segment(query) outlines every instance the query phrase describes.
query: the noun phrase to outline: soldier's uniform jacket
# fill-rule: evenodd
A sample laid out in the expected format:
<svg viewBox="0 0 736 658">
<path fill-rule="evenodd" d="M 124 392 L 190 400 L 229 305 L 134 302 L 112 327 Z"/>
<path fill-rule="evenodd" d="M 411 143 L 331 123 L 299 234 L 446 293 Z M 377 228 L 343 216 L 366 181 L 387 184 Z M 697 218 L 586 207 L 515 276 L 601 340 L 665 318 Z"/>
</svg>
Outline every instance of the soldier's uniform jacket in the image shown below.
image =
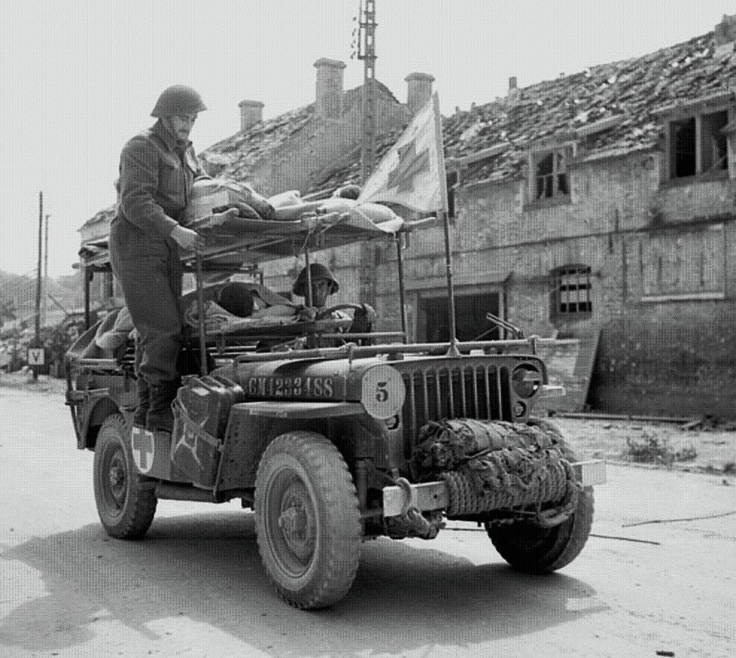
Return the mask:
<svg viewBox="0 0 736 658">
<path fill-rule="evenodd" d="M 137 356 L 140 360 L 138 368 L 149 385 L 156 385 L 162 382 L 175 382 L 178 376 L 177 361 L 182 340 L 181 293 L 182 267 L 178 246 L 171 236 L 187 204 L 195 177 L 202 172 L 191 144 L 177 144 L 176 138 L 167 132 L 159 121 L 151 128 L 129 140 L 121 153 L 118 210 L 110 229 L 110 258 L 113 271 L 120 282 L 128 309 L 138 332 Z"/>
<path fill-rule="evenodd" d="M 172 249 L 171 231 L 177 224 L 187 203 L 195 177 L 203 173 L 191 144 L 178 144 L 174 136 L 167 132 L 158 121 L 154 126 L 129 140 L 121 152 L 118 207 L 118 213 L 111 226 L 111 240 L 115 243 L 118 259 L 125 260 L 154 256 L 166 257 Z"/>
</svg>

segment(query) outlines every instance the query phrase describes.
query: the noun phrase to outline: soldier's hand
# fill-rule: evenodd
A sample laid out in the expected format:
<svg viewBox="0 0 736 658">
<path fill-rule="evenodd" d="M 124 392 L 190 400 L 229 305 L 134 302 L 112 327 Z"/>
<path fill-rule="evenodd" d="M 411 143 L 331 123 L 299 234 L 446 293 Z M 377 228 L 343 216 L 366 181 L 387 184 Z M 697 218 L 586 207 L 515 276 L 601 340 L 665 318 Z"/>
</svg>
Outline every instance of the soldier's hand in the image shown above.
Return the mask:
<svg viewBox="0 0 736 658">
<path fill-rule="evenodd" d="M 181 226 L 177 226 L 172 230 L 171 237 L 181 247 L 186 250 L 197 252 L 201 252 L 205 247 L 205 239 L 195 231 Z"/>
<path fill-rule="evenodd" d="M 317 313 L 317 309 L 313 307 L 304 306 L 300 306 L 297 310 L 297 316 L 300 321 L 315 321 Z"/>
</svg>

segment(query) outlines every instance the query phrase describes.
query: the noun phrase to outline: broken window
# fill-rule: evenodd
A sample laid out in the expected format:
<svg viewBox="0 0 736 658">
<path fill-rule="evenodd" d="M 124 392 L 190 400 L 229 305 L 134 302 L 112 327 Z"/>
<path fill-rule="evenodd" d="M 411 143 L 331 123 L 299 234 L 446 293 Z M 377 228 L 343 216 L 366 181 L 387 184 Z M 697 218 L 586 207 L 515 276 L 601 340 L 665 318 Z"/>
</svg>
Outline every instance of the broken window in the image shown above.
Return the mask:
<svg viewBox="0 0 736 658">
<path fill-rule="evenodd" d="M 534 185 L 534 200 L 539 201 L 569 195 L 569 185 L 567 169 L 567 163 L 568 153 L 564 148 L 547 153 L 535 155 L 533 159 L 533 169 L 535 174 Z"/>
<path fill-rule="evenodd" d="M 590 314 L 592 310 L 592 296 L 591 267 L 584 265 L 568 265 L 556 269 L 552 272 L 553 286 L 553 302 L 552 306 L 553 314 L 557 316 L 578 316 L 582 314 Z"/>
<path fill-rule="evenodd" d="M 702 132 L 703 136 L 702 155 L 702 173 L 710 171 L 723 170 L 728 170 L 727 147 L 727 138 L 723 131 L 728 122 L 728 114 L 726 110 L 702 116 Z"/>
<path fill-rule="evenodd" d="M 727 138 L 723 131 L 728 122 L 728 113 L 726 109 L 717 112 L 698 114 L 692 117 L 670 121 L 669 127 L 670 163 L 670 178 L 679 178 L 700 175 L 728 169 Z"/>
</svg>

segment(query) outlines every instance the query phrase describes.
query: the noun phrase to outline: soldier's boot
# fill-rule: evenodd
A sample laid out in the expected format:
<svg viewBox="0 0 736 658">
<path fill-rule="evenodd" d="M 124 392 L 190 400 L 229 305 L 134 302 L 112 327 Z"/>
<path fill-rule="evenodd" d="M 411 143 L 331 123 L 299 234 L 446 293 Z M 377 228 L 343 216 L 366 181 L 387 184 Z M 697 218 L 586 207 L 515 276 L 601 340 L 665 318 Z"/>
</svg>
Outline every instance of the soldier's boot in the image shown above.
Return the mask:
<svg viewBox="0 0 736 658">
<path fill-rule="evenodd" d="M 174 418 L 171 404 L 175 398 L 180 385 L 180 379 L 175 380 L 167 381 L 156 384 L 150 385 L 150 405 L 148 411 L 146 422 L 146 428 L 150 431 L 163 431 L 171 433 L 173 429 Z"/>
<path fill-rule="evenodd" d="M 143 377 L 143 376 L 139 374 L 137 380 L 137 406 L 133 416 L 133 425 L 144 428 L 146 427 L 146 421 L 148 412 L 150 405 L 150 387 Z"/>
</svg>

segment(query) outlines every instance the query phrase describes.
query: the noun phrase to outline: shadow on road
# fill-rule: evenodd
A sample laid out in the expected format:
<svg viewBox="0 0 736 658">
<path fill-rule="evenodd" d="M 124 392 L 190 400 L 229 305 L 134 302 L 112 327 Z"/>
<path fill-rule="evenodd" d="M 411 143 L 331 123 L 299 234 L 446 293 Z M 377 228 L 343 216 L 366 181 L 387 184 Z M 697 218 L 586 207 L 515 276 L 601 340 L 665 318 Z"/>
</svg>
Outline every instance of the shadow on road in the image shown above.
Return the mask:
<svg viewBox="0 0 736 658">
<path fill-rule="evenodd" d="M 242 512 L 220 512 L 215 514 L 157 518 L 144 542 L 126 542 L 109 539 L 97 524 L 45 538 L 35 538 L 0 554 L 4 560 L 21 562 L 35 570 L 43 580 L 45 594 L 23 603 L 0 622 L 0 644 L 32 651 L 53 651 L 84 644 L 97 634 L 95 625 L 111 618 L 152 641 L 165 640 L 149 628 L 152 621 L 180 616 L 208 625 L 274 655 L 343 655 L 406 651 L 435 645 L 464 647 L 478 643 L 527 634 L 606 609 L 587 584 L 561 574 L 537 578 L 513 572 L 502 563 L 488 540 L 488 563 L 480 566 L 455 555 L 384 539 L 364 544 L 360 571 L 348 597 L 332 609 L 316 612 L 300 612 L 278 601 L 260 564 L 255 538 L 253 515 Z"/>
</svg>

